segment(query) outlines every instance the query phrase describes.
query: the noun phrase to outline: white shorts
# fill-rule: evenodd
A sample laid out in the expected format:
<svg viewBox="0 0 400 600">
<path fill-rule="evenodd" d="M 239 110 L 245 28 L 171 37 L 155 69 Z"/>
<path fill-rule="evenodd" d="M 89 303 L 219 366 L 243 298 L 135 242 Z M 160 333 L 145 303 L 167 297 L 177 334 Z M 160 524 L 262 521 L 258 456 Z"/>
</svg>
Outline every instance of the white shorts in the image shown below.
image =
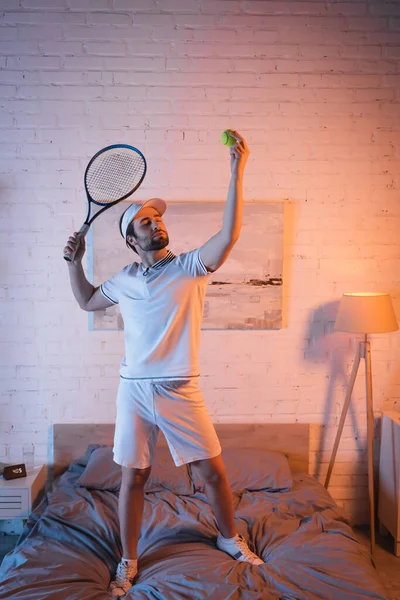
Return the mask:
<svg viewBox="0 0 400 600">
<path fill-rule="evenodd" d="M 121 378 L 117 398 L 117 411 L 113 450 L 115 463 L 132 468 L 145 468 L 151 466 L 159 429 L 163 432 L 176 466 L 219 455 L 221 448 L 216 432 L 204 402 L 197 378 L 174 380 L 163 380 L 151 379 L 145 380 Z"/>
</svg>

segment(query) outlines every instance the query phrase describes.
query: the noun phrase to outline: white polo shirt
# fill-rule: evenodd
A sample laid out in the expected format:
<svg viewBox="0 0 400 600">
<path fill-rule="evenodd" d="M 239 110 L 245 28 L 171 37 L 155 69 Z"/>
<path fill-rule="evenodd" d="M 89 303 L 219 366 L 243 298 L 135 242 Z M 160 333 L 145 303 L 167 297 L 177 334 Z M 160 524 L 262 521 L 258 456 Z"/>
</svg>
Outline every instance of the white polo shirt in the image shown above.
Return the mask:
<svg viewBox="0 0 400 600">
<path fill-rule="evenodd" d="M 120 376 L 126 378 L 162 378 L 199 377 L 198 354 L 206 288 L 210 275 L 201 260 L 199 248 L 176 256 L 169 250 L 165 257 L 147 269 L 140 263 L 133 263 L 99 286 L 102 294 L 113 303 L 119 303 L 124 323 L 125 343 L 125 355 L 120 364 Z"/>
</svg>

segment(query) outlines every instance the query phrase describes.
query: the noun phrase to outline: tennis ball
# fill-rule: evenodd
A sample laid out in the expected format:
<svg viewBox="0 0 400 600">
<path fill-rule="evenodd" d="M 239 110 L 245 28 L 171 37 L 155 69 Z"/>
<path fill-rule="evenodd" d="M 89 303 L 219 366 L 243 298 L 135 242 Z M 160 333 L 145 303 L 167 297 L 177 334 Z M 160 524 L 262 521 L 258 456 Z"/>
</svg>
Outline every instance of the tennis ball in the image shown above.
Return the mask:
<svg viewBox="0 0 400 600">
<path fill-rule="evenodd" d="M 231 130 L 227 129 L 221 135 L 221 142 L 225 145 L 229 147 L 234 145 L 235 144 L 237 140 L 232 136 L 231 135 Z"/>
</svg>

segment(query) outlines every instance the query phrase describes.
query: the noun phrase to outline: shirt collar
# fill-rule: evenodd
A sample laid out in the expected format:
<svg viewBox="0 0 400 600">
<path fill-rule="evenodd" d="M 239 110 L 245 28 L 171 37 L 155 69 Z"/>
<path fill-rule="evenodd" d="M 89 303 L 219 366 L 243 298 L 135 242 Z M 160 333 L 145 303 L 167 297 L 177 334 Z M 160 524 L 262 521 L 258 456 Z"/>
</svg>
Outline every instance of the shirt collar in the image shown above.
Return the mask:
<svg viewBox="0 0 400 600">
<path fill-rule="evenodd" d="M 173 253 L 172 251 L 168 250 L 167 254 L 161 259 L 149 267 L 144 267 L 143 263 L 141 263 L 141 268 L 147 272 L 150 268 L 153 269 L 157 269 L 161 268 L 170 262 L 176 257 Z"/>
</svg>

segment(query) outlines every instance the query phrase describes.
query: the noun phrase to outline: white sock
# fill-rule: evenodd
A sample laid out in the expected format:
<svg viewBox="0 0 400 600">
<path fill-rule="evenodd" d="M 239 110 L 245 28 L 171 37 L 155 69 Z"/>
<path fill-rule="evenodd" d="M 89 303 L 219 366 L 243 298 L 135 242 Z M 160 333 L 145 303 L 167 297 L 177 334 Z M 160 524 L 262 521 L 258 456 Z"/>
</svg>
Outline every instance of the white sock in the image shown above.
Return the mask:
<svg viewBox="0 0 400 600">
<path fill-rule="evenodd" d="M 236 532 L 235 536 L 228 538 L 224 537 L 220 532 L 220 536 L 226 541 L 230 541 L 235 540 L 238 538 L 238 534 Z"/>
</svg>

